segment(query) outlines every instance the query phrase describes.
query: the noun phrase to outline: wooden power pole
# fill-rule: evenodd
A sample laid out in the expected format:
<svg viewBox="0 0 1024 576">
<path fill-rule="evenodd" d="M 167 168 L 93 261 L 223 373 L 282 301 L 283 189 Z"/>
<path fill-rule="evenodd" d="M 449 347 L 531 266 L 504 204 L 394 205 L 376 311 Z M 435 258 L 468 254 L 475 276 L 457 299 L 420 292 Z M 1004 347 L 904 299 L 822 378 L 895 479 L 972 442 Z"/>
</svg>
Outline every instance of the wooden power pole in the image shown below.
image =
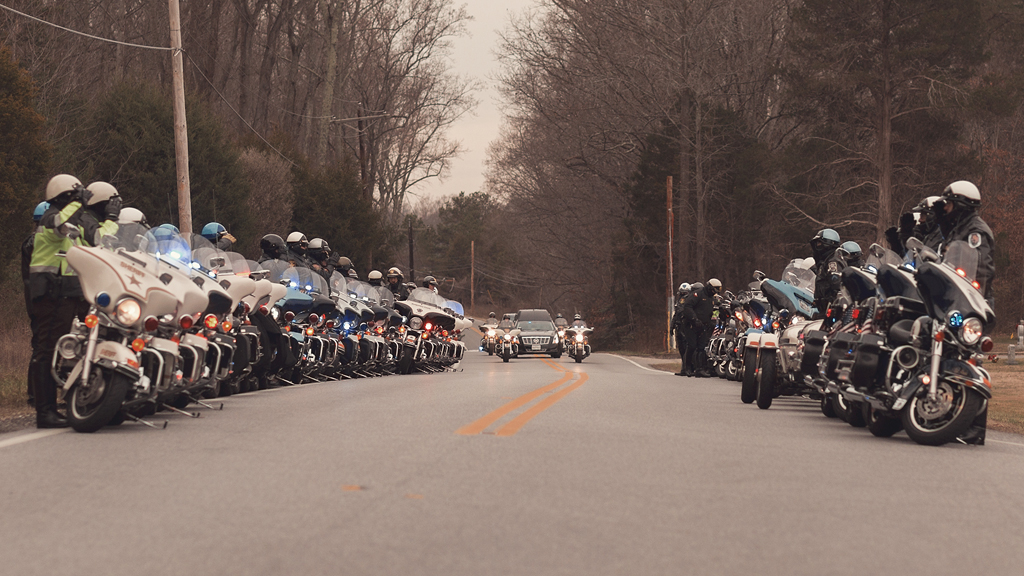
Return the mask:
<svg viewBox="0 0 1024 576">
<path fill-rule="evenodd" d="M 409 248 L 409 257 L 410 277 L 410 281 L 416 282 L 415 274 L 414 253 L 414 238 L 413 219 L 410 217 L 409 224 L 408 238 Z"/>
<path fill-rule="evenodd" d="M 187 127 L 186 119 L 182 45 L 179 6 L 179 0 L 169 0 L 170 40 L 172 51 L 173 129 L 174 133 L 179 221 L 178 226 L 182 234 L 192 233 L 192 215 L 191 211 Z"/>
<path fill-rule="evenodd" d="M 674 284 L 673 261 L 673 236 L 674 224 L 673 201 L 673 187 L 672 176 L 668 175 L 666 184 L 667 200 L 667 303 L 667 319 L 666 348 L 670 353 L 672 349 L 671 326 L 671 321 L 674 309 Z"/>
<path fill-rule="evenodd" d="M 471 268 L 470 291 L 470 310 L 474 310 L 475 298 L 475 240 L 471 240 Z"/>
</svg>

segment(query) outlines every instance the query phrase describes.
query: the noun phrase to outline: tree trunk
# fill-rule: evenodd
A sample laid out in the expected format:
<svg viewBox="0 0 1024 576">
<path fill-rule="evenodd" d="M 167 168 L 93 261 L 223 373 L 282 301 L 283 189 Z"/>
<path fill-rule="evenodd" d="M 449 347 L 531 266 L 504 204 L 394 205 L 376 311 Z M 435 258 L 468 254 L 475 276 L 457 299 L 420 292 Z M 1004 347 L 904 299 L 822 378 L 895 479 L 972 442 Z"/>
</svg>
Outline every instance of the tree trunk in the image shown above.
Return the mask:
<svg viewBox="0 0 1024 576">
<path fill-rule="evenodd" d="M 326 69 L 324 83 L 324 92 L 320 112 L 318 137 L 315 157 L 315 161 L 318 166 L 323 166 L 326 160 L 331 122 L 331 114 L 333 107 L 334 93 L 337 71 L 337 55 L 338 23 L 337 4 L 336 0 L 320 0 L 322 14 L 327 14 L 327 27 L 329 31 L 329 38 L 326 50 Z"/>
<path fill-rule="evenodd" d="M 876 242 L 882 243 L 884 239 L 884 232 L 888 227 L 891 220 L 892 188 L 892 103 L 893 93 L 891 80 L 890 41 L 890 28 L 889 24 L 890 10 L 889 3 L 884 3 L 882 16 L 883 20 L 881 46 L 883 88 L 878 102 L 879 106 L 878 155 L 878 210 L 876 228 Z"/>
</svg>

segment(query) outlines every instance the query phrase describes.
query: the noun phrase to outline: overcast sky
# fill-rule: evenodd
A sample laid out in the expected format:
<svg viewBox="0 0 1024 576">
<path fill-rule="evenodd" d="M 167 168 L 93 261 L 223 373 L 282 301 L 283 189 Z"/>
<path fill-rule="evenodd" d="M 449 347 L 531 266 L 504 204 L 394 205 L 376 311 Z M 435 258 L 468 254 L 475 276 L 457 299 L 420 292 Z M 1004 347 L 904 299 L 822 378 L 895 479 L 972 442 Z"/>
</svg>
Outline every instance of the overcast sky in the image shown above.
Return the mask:
<svg viewBox="0 0 1024 576">
<path fill-rule="evenodd" d="M 498 32 L 506 27 L 512 14 L 521 14 L 534 4 L 536 0 L 464 0 L 467 11 L 475 19 L 467 24 L 469 34 L 454 41 L 454 68 L 459 74 L 472 76 L 483 85 L 484 89 L 475 94 L 479 103 L 474 112 L 465 116 L 450 129 L 449 137 L 462 143 L 465 150 L 453 163 L 450 175 L 442 182 L 435 180 L 417 190 L 416 194 L 422 197 L 434 197 L 481 190 L 483 185 L 487 145 L 497 137 L 501 121 L 497 100 L 498 96 L 493 79 L 499 68 L 494 54 L 498 44 Z"/>
</svg>

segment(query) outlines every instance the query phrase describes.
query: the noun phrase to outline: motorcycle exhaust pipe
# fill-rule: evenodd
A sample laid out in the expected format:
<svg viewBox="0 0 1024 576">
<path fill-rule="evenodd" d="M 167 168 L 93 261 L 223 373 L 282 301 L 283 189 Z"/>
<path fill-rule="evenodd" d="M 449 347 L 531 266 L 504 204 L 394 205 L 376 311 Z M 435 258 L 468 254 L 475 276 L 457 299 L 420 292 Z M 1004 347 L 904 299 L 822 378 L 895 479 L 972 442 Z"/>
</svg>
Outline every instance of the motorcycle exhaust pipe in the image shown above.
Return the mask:
<svg viewBox="0 0 1024 576">
<path fill-rule="evenodd" d="M 899 349 L 896 354 L 896 360 L 898 365 L 905 370 L 910 370 L 916 368 L 920 363 L 920 352 L 915 348 L 908 346 L 904 346 Z"/>
</svg>

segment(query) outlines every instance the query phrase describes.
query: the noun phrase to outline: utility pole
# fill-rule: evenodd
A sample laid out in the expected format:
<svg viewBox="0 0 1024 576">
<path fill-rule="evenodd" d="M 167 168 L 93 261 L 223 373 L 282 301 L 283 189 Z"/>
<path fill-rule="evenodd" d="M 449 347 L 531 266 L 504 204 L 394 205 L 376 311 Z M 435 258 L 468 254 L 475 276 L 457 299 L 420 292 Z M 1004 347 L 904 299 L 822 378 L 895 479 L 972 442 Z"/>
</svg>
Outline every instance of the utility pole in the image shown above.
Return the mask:
<svg viewBox="0 0 1024 576">
<path fill-rule="evenodd" d="M 668 175 L 666 184 L 667 202 L 667 313 L 667 317 L 666 348 L 670 353 L 672 349 L 671 326 L 671 321 L 674 308 L 674 285 L 673 262 L 673 234 L 674 224 L 673 201 L 673 189 L 672 176 Z"/>
<path fill-rule="evenodd" d="M 192 233 L 192 219 L 190 193 L 187 129 L 183 72 L 183 61 L 179 4 L 179 0 L 169 0 L 170 40 L 172 51 L 173 130 L 174 132 L 179 222 L 178 227 L 182 234 Z"/>
<path fill-rule="evenodd" d="M 471 240 L 471 270 L 470 293 L 470 310 L 474 310 L 475 299 L 474 301 L 475 295 L 475 240 Z"/>
<path fill-rule="evenodd" d="M 410 281 L 416 282 L 415 274 L 414 255 L 414 240 L 413 219 L 409 218 L 409 229 L 408 233 L 409 251 Z"/>
</svg>

